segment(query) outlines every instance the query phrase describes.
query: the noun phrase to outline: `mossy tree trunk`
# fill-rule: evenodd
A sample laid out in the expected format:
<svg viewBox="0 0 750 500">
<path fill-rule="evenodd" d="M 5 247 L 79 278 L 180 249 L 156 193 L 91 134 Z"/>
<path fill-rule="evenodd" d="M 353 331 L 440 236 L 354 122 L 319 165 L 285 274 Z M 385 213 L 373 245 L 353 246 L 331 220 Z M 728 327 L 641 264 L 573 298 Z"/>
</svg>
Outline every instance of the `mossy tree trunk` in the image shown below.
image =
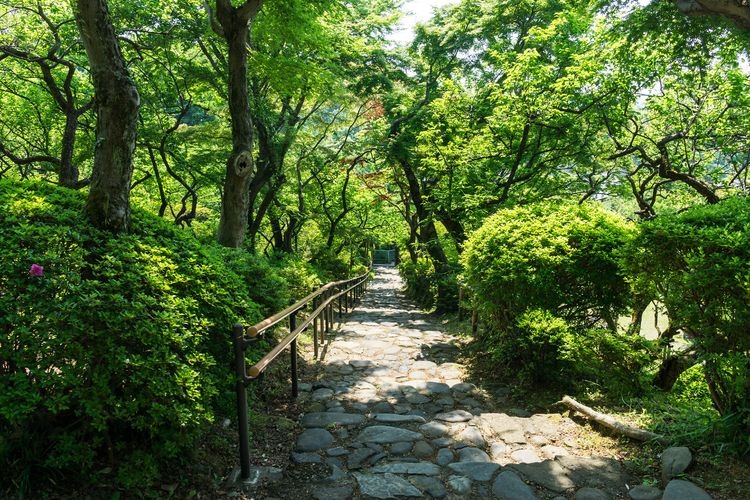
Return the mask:
<svg viewBox="0 0 750 500">
<path fill-rule="evenodd" d="M 95 226 L 115 232 L 127 232 L 130 222 L 130 206 L 129 201 L 130 183 L 133 170 L 133 156 L 135 148 L 140 99 L 136 87 L 129 74 L 119 46 L 109 14 L 106 0 L 75 0 L 76 19 L 89 60 L 95 93 L 95 110 L 97 117 L 94 163 L 86 209 L 88 217 Z"/>
<path fill-rule="evenodd" d="M 217 238 L 220 244 L 227 247 L 239 248 L 243 244 L 248 222 L 249 188 L 254 170 L 253 151 L 254 137 L 253 126 L 248 98 L 247 55 L 247 47 L 250 25 L 260 9 L 263 0 L 249 0 L 234 8 L 229 0 L 216 0 L 216 23 L 213 24 L 214 30 L 224 38 L 228 47 L 228 67 L 229 107 L 231 119 L 232 151 L 227 162 L 222 201 L 221 215 Z"/>
</svg>

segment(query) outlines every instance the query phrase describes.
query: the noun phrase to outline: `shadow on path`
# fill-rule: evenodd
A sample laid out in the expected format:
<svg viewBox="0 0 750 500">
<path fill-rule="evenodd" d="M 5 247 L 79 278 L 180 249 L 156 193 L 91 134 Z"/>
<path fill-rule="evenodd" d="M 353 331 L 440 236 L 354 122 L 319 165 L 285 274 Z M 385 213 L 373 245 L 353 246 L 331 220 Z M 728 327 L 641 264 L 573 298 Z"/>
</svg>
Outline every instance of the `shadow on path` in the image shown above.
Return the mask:
<svg viewBox="0 0 750 500">
<path fill-rule="evenodd" d="M 578 447 L 579 425 L 559 414 L 539 414 L 522 417 L 492 412 L 492 400 L 485 391 L 466 381 L 465 368 L 456 361 L 459 351 L 452 336 L 442 331 L 434 318 L 410 304 L 400 292 L 402 283 L 395 267 L 376 267 L 375 278 L 360 304 L 329 337 L 321 354 L 319 379 L 301 384 L 300 404 L 306 411 L 300 418 L 301 433 L 294 437 L 296 443 L 291 465 L 266 488 L 271 496 L 284 499 L 415 498 L 498 498 L 521 499 L 546 498 L 624 498 L 631 479 L 620 462 L 610 457 L 593 457 Z"/>
</svg>

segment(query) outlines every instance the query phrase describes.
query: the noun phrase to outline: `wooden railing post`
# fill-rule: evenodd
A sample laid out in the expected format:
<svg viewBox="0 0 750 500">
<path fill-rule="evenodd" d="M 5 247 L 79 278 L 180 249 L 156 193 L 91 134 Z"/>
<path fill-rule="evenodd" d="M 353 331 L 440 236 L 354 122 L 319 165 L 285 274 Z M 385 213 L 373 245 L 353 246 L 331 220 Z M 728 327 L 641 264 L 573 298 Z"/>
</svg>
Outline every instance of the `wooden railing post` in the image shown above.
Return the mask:
<svg viewBox="0 0 750 500">
<path fill-rule="evenodd" d="M 246 480 L 250 478 L 249 437 L 247 400 L 247 392 L 245 384 L 246 369 L 244 351 L 244 327 L 240 324 L 235 324 L 233 328 L 233 341 L 235 357 L 236 389 L 238 416 L 239 446 L 240 455 L 241 479 Z"/>
<path fill-rule="evenodd" d="M 291 390 L 293 399 L 298 398 L 298 387 L 297 346 L 297 342 L 296 338 L 291 343 L 290 347 L 291 365 L 291 378 L 292 386 Z M 290 332 L 294 332 L 296 329 L 296 311 L 289 316 L 290 328 Z"/>
</svg>

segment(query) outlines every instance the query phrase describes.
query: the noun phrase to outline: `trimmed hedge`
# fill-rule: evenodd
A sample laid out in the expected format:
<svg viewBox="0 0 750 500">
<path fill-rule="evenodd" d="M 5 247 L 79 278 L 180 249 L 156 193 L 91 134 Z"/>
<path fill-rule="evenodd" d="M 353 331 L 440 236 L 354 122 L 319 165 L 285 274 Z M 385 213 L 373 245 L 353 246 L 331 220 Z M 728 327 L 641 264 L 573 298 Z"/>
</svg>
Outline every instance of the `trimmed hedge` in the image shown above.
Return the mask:
<svg viewBox="0 0 750 500">
<path fill-rule="evenodd" d="M 713 205 L 696 206 L 680 214 L 659 217 L 642 225 L 640 233 L 630 248 L 627 261 L 636 286 L 664 303 L 673 326 L 683 331 L 702 361 L 714 404 L 723 416 L 735 420 L 744 433 L 744 446 L 750 450 L 750 216 L 750 198 L 734 197 Z"/>
<path fill-rule="evenodd" d="M 641 367 L 648 360 L 642 356 L 623 357 L 624 352 L 631 354 L 632 346 L 642 342 L 637 337 L 617 334 L 616 318 L 626 310 L 629 302 L 629 288 L 618 261 L 618 251 L 632 238 L 634 229 L 630 224 L 594 203 L 582 204 L 546 202 L 502 210 L 490 217 L 468 240 L 461 258 L 464 269 L 463 279 L 473 296 L 473 302 L 489 329 L 479 340 L 484 350 L 514 373 L 535 381 L 560 381 L 563 372 L 588 375 L 593 378 L 608 376 L 632 377 L 627 372 Z"/>
<path fill-rule="evenodd" d="M 163 461 L 174 460 L 193 445 L 231 387 L 230 328 L 239 319 L 254 323 L 262 317 L 240 276 L 223 262 L 228 250 L 200 246 L 191 235 L 139 210 L 133 210 L 132 233 L 115 237 L 92 227 L 84 217 L 83 194 L 46 184 L 0 181 L 0 400 L 0 463 L 8 464 L 3 473 L 6 488 L 23 489 L 33 471 L 75 471 L 82 481 L 88 481 L 94 466 L 103 460 L 113 466 L 123 487 L 147 484 L 154 479 Z"/>
</svg>

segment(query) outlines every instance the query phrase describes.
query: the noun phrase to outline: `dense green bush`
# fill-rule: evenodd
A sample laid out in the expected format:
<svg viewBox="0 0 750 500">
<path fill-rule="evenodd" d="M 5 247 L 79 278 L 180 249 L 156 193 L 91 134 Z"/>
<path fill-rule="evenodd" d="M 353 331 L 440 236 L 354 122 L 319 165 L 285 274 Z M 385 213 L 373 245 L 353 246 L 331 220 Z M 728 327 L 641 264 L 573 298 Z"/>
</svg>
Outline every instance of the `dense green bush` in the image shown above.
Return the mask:
<svg viewBox="0 0 750 500">
<path fill-rule="evenodd" d="M 410 260 L 405 260 L 399 263 L 398 268 L 406 286 L 405 291 L 406 295 L 423 308 L 429 309 L 435 306 L 437 290 L 437 278 L 432 263 L 426 259 L 420 259 L 415 263 Z"/>
<path fill-rule="evenodd" d="M 311 262 L 319 272 L 324 281 L 329 281 L 343 279 L 347 278 L 349 274 L 349 264 L 343 260 L 340 256 L 336 255 L 332 250 L 325 247 L 316 251 L 311 259 Z"/>
<path fill-rule="evenodd" d="M 702 361 L 714 404 L 722 415 L 736 419 L 746 434 L 750 429 L 750 216 L 750 199 L 738 197 L 726 200 L 716 205 L 699 206 L 677 215 L 662 216 L 643 224 L 639 235 L 630 248 L 627 261 L 635 283 L 640 289 L 649 291 L 665 304 L 674 330 L 682 330 Z"/>
<path fill-rule="evenodd" d="M 291 300 L 298 300 L 309 294 L 321 284 L 332 280 L 333 279 L 317 269 L 314 265 L 297 255 L 291 254 L 280 254 L 273 257 L 271 261 L 279 274 L 287 283 L 288 288 Z"/>
<path fill-rule="evenodd" d="M 287 307 L 293 298 L 290 293 L 290 287 L 284 275 L 283 268 L 279 268 L 281 261 L 241 250 L 218 247 L 213 249 L 226 263 L 229 268 L 242 278 L 246 292 L 253 301 L 259 305 L 263 316 L 268 317 Z"/>
<path fill-rule="evenodd" d="M 474 305 L 488 326 L 488 332 L 480 340 L 491 355 L 532 380 L 560 380 L 560 371 L 573 370 L 596 377 L 598 373 L 593 367 L 606 360 L 618 357 L 640 340 L 617 334 L 616 318 L 628 307 L 629 288 L 618 262 L 617 251 L 631 239 L 633 228 L 623 220 L 595 204 L 540 203 L 501 211 L 489 218 L 467 241 L 462 258 L 464 268 L 463 279 L 472 294 Z M 611 342 L 602 335 L 602 330 L 617 338 Z M 588 357 L 593 353 L 602 353 L 596 360 Z"/>
<path fill-rule="evenodd" d="M 83 216 L 83 194 L 47 185 L 0 181 L 0 418 L 0 463 L 4 464 L 3 478 L 21 489 L 34 471 L 74 470 L 84 482 L 101 459 L 113 466 L 121 485 L 148 484 L 164 461 L 175 458 L 191 446 L 213 414 L 226 385 L 231 386 L 229 364 L 231 357 L 230 328 L 239 318 L 254 322 L 260 318 L 257 306 L 249 299 L 241 278 L 227 268 L 216 252 L 201 247 L 191 236 L 162 221 L 134 209 L 132 233 L 114 237 L 91 227 Z"/>
</svg>

